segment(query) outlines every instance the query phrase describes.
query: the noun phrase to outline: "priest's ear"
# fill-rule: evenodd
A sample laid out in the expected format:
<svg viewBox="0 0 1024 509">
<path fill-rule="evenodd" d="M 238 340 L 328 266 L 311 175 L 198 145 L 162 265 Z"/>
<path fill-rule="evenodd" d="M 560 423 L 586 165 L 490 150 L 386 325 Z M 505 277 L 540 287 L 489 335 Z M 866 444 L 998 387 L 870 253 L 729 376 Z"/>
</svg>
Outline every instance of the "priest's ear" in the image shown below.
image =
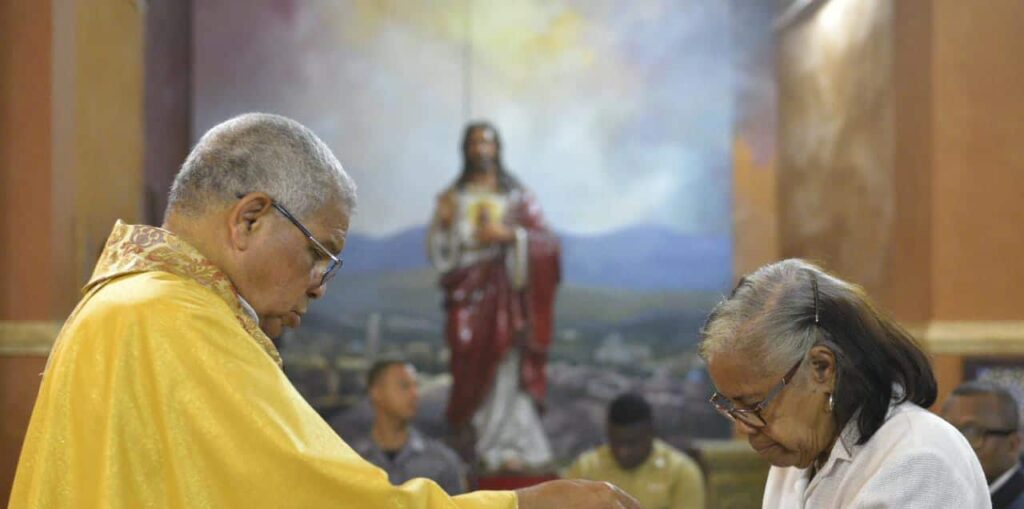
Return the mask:
<svg viewBox="0 0 1024 509">
<path fill-rule="evenodd" d="M 239 199 L 229 211 L 228 217 L 230 241 L 235 248 L 243 251 L 249 248 L 255 235 L 263 228 L 268 227 L 268 218 L 273 212 L 273 201 L 266 193 L 254 192 L 239 196 Z"/>
</svg>

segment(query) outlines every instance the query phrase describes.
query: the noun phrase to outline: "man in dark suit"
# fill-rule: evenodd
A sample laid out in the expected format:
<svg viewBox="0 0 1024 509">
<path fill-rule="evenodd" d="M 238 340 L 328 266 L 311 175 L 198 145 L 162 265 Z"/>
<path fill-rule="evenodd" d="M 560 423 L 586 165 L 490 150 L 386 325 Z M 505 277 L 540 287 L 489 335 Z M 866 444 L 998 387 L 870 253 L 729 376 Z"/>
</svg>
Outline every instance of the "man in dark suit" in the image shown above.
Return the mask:
<svg viewBox="0 0 1024 509">
<path fill-rule="evenodd" d="M 962 432 L 978 456 L 990 487 L 993 509 L 1024 509 L 1024 475 L 1020 458 L 1022 442 L 1020 430 L 1019 404 L 1011 393 L 1005 388 L 989 382 L 971 381 L 958 386 L 944 404 L 941 415 Z"/>
</svg>

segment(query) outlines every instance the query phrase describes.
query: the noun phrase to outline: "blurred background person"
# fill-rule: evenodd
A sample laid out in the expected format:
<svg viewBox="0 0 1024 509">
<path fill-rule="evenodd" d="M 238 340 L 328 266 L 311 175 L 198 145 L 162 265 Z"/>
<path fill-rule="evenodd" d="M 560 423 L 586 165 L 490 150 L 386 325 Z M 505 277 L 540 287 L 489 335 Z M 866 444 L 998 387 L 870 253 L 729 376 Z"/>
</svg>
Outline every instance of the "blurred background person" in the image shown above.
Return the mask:
<svg viewBox="0 0 1024 509">
<path fill-rule="evenodd" d="M 626 393 L 616 398 L 609 404 L 607 422 L 607 444 L 581 454 L 565 473 L 567 478 L 612 482 L 635 497 L 645 509 L 703 509 L 705 496 L 704 478 L 698 463 L 685 454 L 659 439 L 655 438 L 652 407 L 640 394 Z"/>
<path fill-rule="evenodd" d="M 710 402 L 723 414 L 730 417 L 758 454 L 772 464 L 763 501 L 763 508 L 821 507 L 836 508 L 982 508 L 991 506 L 981 465 L 962 436 L 948 423 L 925 409 L 936 401 L 936 379 L 926 356 L 902 328 L 874 308 L 864 291 L 802 260 L 790 259 L 767 265 L 742 278 L 730 296 L 714 308 L 705 326 L 700 350 L 717 390 Z"/>
<path fill-rule="evenodd" d="M 376 361 L 370 368 L 367 379 L 369 398 L 374 411 L 374 422 L 369 436 L 353 444 L 355 450 L 363 457 L 386 471 L 391 482 L 397 485 L 418 477 L 430 479 L 436 482 L 449 494 L 459 494 L 466 491 L 465 469 L 455 452 L 440 442 L 424 435 L 411 424 L 417 413 L 419 398 L 416 370 L 410 363 L 396 359 Z"/>
<path fill-rule="evenodd" d="M 548 228 L 535 197 L 506 170 L 501 159 L 501 142 L 495 127 L 482 121 L 466 127 L 462 147 L 464 166 L 456 182 L 439 196 L 428 236 L 428 249 L 431 262 L 441 274 L 452 384 L 446 416 L 457 435 L 475 434 L 475 451 L 487 471 L 541 470 L 553 460 L 552 450 L 540 422 L 538 409 L 543 406 L 546 388 L 545 370 L 552 333 L 555 294 L 560 280 L 560 247 L 557 239 Z"/>
<path fill-rule="evenodd" d="M 981 381 L 970 381 L 958 386 L 942 406 L 942 416 L 963 434 L 977 455 L 988 482 L 993 509 L 1024 509 L 1024 474 L 1021 470 L 1021 438 L 1019 430 L 1019 403 L 1009 390 L 993 383 Z"/>
</svg>

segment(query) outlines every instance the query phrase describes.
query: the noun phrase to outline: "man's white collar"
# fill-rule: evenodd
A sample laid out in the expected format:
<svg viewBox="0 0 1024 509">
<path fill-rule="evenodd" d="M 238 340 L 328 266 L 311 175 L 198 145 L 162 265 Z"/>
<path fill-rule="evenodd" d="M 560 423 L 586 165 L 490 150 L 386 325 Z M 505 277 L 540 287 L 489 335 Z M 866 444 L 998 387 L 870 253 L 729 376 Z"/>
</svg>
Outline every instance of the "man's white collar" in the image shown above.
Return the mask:
<svg viewBox="0 0 1024 509">
<path fill-rule="evenodd" d="M 259 325 L 259 318 L 254 309 L 239 293 L 238 298 L 240 304 L 247 314 Z"/>
<path fill-rule="evenodd" d="M 990 493 L 994 493 L 1009 481 L 1012 476 L 1021 468 L 1020 463 L 1016 463 L 1015 466 L 1004 473 L 993 482 L 989 487 Z"/>
</svg>

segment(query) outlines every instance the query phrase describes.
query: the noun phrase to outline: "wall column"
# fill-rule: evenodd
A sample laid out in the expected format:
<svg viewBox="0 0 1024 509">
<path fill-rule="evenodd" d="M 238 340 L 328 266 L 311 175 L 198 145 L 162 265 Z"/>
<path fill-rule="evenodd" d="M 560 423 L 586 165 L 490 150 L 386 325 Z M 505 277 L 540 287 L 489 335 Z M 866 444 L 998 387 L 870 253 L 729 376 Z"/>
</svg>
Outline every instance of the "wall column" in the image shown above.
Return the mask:
<svg viewBox="0 0 1024 509">
<path fill-rule="evenodd" d="M 142 189 L 142 135 L 143 17 L 138 3 L 109 0 L 98 5 L 61 0 L 34 2 L 0 0 L 0 79 L 0 242 L 5 247 L 0 250 L 0 506 L 6 506 L 21 445 L 49 350 L 62 323 L 75 304 L 115 219 L 137 222 L 141 219 Z"/>
</svg>

